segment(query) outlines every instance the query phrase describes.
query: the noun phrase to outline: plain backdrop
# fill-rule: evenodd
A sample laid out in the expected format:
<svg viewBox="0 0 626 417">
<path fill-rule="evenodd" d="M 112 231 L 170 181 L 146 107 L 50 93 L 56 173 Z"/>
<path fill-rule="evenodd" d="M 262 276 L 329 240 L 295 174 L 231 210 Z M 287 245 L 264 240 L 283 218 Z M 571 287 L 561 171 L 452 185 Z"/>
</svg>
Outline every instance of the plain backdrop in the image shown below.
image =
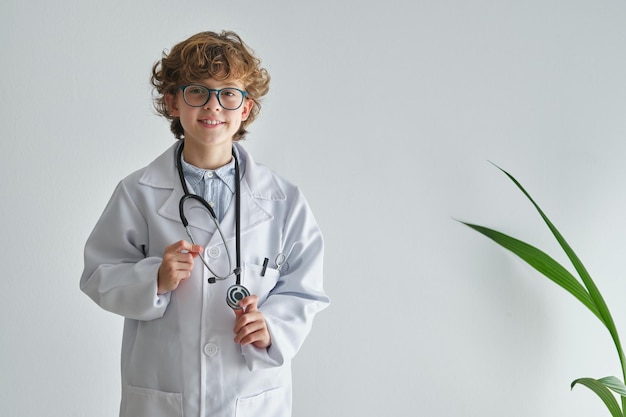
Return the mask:
<svg viewBox="0 0 626 417">
<path fill-rule="evenodd" d="M 4 0 L 0 6 L 0 166 L 2 215 L 0 219 L 0 416 L 108 417 L 117 415 L 119 396 L 119 352 L 123 319 L 100 309 L 79 290 L 83 245 L 119 180 L 148 163 L 174 142 L 167 125 L 152 109 L 149 77 L 152 64 L 176 43 L 201 30 L 235 29 L 258 54 L 272 75 L 271 90 L 245 144 L 255 157 L 302 187 L 326 236 L 325 286 L 334 303 L 316 321 L 312 333 L 294 361 L 294 417 L 333 416 L 431 416 L 532 417 L 608 415 L 599 399 L 585 387 L 568 387 L 575 377 L 621 375 L 617 355 L 602 324 L 570 295 L 485 238 L 458 223 L 455 218 L 494 227 L 541 247 L 560 261 L 566 260 L 531 205 L 489 161 L 507 169 L 525 185 L 582 258 L 607 300 L 619 329 L 626 330 L 625 276 L 626 190 L 626 2 L 619 0 L 542 0 L 232 1 L 32 1 Z"/>
</svg>

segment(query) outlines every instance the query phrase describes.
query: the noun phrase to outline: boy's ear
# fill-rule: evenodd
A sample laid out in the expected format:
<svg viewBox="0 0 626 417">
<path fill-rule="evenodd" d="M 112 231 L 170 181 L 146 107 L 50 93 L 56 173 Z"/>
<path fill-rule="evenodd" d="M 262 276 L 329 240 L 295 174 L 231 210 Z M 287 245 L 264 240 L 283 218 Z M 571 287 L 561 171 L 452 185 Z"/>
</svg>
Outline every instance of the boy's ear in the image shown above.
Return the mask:
<svg viewBox="0 0 626 417">
<path fill-rule="evenodd" d="M 249 99 L 246 99 L 243 104 L 242 119 L 243 121 L 247 120 L 254 105 L 254 101 Z"/>
<path fill-rule="evenodd" d="M 175 95 L 171 93 L 165 93 L 164 97 L 167 107 L 170 116 L 177 117 L 179 116 L 179 111 L 176 102 Z"/>
</svg>

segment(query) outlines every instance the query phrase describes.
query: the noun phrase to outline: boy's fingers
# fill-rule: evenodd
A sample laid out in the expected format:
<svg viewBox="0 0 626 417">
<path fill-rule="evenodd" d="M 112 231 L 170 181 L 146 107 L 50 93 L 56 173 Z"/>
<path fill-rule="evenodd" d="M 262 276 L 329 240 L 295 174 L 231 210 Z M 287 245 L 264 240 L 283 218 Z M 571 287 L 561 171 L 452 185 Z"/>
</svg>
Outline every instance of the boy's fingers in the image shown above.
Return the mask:
<svg viewBox="0 0 626 417">
<path fill-rule="evenodd" d="M 170 246 L 171 249 L 175 251 L 189 250 L 192 246 L 192 244 L 184 240 L 179 240 L 181 241 L 176 242 Z"/>
<path fill-rule="evenodd" d="M 250 295 L 241 300 L 238 304 L 243 309 L 244 309 L 246 313 L 247 313 L 259 310 L 258 309 L 257 305 L 258 301 L 258 297 L 255 295 Z"/>
<path fill-rule="evenodd" d="M 189 248 L 189 252 L 195 257 L 199 255 L 199 254 L 203 252 L 203 247 L 199 245 L 195 244 L 193 245 L 192 246 L 190 250 Z"/>
<path fill-rule="evenodd" d="M 169 250 L 173 252 L 183 252 L 200 253 L 203 251 L 203 247 L 201 245 L 193 244 L 189 242 L 184 240 L 179 240 L 181 241 L 176 242 L 169 246 L 166 250 L 170 249 Z"/>
</svg>

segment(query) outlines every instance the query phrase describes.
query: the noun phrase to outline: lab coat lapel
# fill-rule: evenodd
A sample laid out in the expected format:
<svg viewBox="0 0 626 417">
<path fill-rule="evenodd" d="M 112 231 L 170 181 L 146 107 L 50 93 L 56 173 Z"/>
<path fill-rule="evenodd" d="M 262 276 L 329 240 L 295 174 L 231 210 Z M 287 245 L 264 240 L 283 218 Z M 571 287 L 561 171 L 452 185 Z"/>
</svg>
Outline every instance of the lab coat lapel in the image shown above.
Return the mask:
<svg viewBox="0 0 626 417">
<path fill-rule="evenodd" d="M 248 190 L 249 189 L 245 177 L 241 184 L 242 191 L 241 196 L 241 234 L 243 235 L 247 232 L 257 227 L 261 224 L 272 219 L 273 216 L 259 205 L 258 201 L 251 194 Z M 234 197 L 220 225 L 227 241 L 235 238 L 235 200 Z M 221 243 L 221 237 L 216 232 L 213 236 L 209 243 L 210 246 Z"/>
<path fill-rule="evenodd" d="M 251 156 L 240 145 L 236 145 L 245 167 L 244 174 L 241 184 L 241 230 L 242 234 L 273 218 L 272 214 L 262 207 L 261 202 L 265 200 L 285 200 L 285 194 L 276 182 L 272 173 L 266 168 L 255 163 Z M 171 193 L 159 209 L 157 214 L 182 225 L 179 212 L 179 202 L 184 193 L 179 178 L 175 163 L 176 153 L 178 142 L 149 165 L 139 181 L 144 185 L 159 189 L 170 189 Z M 194 200 L 188 200 L 185 204 L 185 214 L 190 226 L 212 234 L 215 232 L 215 227 L 209 213 L 201 204 Z M 235 230 L 235 202 L 234 197 L 220 225 L 227 240 L 234 238 Z M 214 234 L 210 243 L 219 243 L 214 239 L 221 240 L 220 234 Z"/>
<path fill-rule="evenodd" d="M 242 236 L 264 223 L 273 219 L 273 214 L 267 211 L 263 206 L 263 200 L 286 200 L 285 194 L 275 180 L 273 174 L 266 167 L 256 164 L 249 153 L 239 144 L 235 143 L 241 160 L 240 164 L 244 167 L 244 172 L 241 184 L 241 232 Z M 234 239 L 235 231 L 235 200 L 234 197 L 220 225 L 225 235 L 226 240 Z M 209 244 L 212 245 L 221 243 L 221 237 L 216 233 L 212 238 Z"/>
<path fill-rule="evenodd" d="M 213 234 L 216 229 L 214 222 L 209 212 L 201 203 L 194 199 L 187 199 L 184 204 L 184 214 L 187 220 L 189 227 Z M 176 181 L 170 195 L 158 212 L 162 216 L 166 218 L 180 223 L 182 228 L 182 222 L 180 216 L 180 211 L 179 207 L 180 201 L 184 194 L 180 181 Z M 191 191 L 191 186 L 187 184 Z M 177 172 L 175 177 L 178 178 Z"/>
<path fill-rule="evenodd" d="M 180 182 L 175 160 L 179 143 L 176 143 L 150 164 L 148 166 L 139 181 L 142 185 L 154 188 L 156 193 L 170 190 L 170 194 L 161 206 L 158 208 L 157 213 L 167 219 L 171 220 L 180 224 L 181 230 L 183 230 L 179 210 L 179 203 L 184 193 Z M 212 233 L 215 229 L 209 213 L 199 203 L 194 200 L 189 200 L 185 202 L 185 215 L 191 227 L 200 229 Z"/>
</svg>

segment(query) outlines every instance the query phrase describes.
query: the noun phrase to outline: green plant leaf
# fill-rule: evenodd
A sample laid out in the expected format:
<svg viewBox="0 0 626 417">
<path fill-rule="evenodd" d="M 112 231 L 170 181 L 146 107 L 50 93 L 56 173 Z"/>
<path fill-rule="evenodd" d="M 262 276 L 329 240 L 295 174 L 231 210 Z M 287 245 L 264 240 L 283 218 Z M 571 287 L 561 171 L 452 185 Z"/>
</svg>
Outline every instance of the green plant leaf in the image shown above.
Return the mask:
<svg viewBox="0 0 626 417">
<path fill-rule="evenodd" d="M 576 384 L 580 384 L 586 386 L 598 395 L 604 403 L 610 412 L 612 417 L 622 417 L 622 412 L 619 405 L 617 401 L 609 389 L 599 381 L 592 378 L 579 378 L 572 382 L 571 387 L 572 389 Z"/>
<path fill-rule="evenodd" d="M 610 376 L 599 379 L 598 381 L 611 390 L 623 397 L 626 397 L 626 385 L 620 380 L 614 376 Z"/>
<path fill-rule="evenodd" d="M 546 254 L 530 245 L 496 231 L 482 227 L 464 223 L 492 239 L 502 246 L 510 250 L 519 256 L 529 264 L 572 294 L 595 314 L 608 330 L 618 353 L 623 377 L 626 381 L 626 360 L 616 326 L 605 301 L 590 275 L 578 257 L 561 234 L 548 218 L 531 196 L 513 176 L 496 165 L 496 167 L 509 177 L 534 206 L 568 257 L 580 277 L 582 284 L 564 268 Z M 609 388 L 616 390 L 621 396 L 622 407 L 624 411 L 622 417 L 626 417 L 626 397 L 620 393 L 624 384 L 616 378 L 608 377 L 601 382 L 586 378 L 574 381 L 573 385 L 579 383 L 589 386 L 599 395 L 605 391 L 610 394 Z"/>
<path fill-rule="evenodd" d="M 529 244 L 497 231 L 478 225 L 462 222 L 464 224 L 491 239 L 503 247 L 509 250 L 518 256 L 538 271 L 566 290 L 585 305 L 590 310 L 601 320 L 603 320 L 588 292 L 578 280 L 566 269 L 560 264 L 544 252 Z"/>
<path fill-rule="evenodd" d="M 509 173 L 496 165 L 504 174 L 508 176 L 530 201 L 541 216 L 574 266 L 584 284 L 600 315 L 600 319 L 609 331 L 616 347 L 618 353 L 623 375 L 626 379 L 626 361 L 619 336 L 615 324 L 608 308 L 600 292 L 584 266 L 578 257 L 560 233 L 548 218 L 530 195 L 518 181 Z"/>
</svg>

